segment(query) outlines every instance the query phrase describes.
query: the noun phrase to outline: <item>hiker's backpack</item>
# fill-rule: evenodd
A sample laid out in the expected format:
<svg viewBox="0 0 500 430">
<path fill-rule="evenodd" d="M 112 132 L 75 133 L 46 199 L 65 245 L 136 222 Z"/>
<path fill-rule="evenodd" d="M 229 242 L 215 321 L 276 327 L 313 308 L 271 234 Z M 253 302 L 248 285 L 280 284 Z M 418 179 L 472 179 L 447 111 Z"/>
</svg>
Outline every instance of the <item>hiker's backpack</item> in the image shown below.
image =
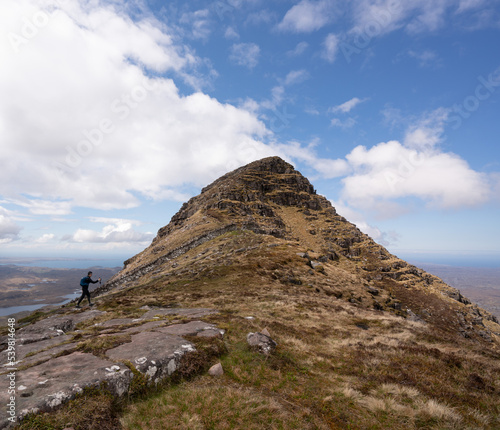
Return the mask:
<svg viewBox="0 0 500 430">
<path fill-rule="evenodd" d="M 87 276 L 86 276 L 82 278 L 80 282 L 80 286 L 82 286 L 83 287 L 88 285 L 87 280 L 86 282 Z"/>
</svg>

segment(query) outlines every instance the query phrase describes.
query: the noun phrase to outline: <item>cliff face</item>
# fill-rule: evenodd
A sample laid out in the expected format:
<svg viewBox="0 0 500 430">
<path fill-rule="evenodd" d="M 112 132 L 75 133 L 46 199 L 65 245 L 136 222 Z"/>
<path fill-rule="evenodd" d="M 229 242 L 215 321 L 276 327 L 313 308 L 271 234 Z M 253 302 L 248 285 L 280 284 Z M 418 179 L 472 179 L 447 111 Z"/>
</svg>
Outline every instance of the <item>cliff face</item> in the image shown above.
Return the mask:
<svg viewBox="0 0 500 430">
<path fill-rule="evenodd" d="M 302 260 L 302 267 L 284 278 L 298 278 L 297 282 L 308 283 L 335 297 L 341 297 L 364 308 L 388 311 L 404 317 L 433 323 L 445 330 L 456 331 L 465 337 L 481 337 L 488 342 L 493 342 L 497 321 L 491 314 L 473 305 L 455 289 L 447 285 L 438 278 L 396 257 L 338 214 L 327 199 L 317 194 L 310 182 L 289 164 L 277 157 L 269 157 L 249 164 L 225 175 L 203 189 L 200 194 L 185 203 L 167 226 L 161 228 L 150 246 L 141 253 L 126 261 L 124 269 L 97 291 L 97 295 L 118 289 L 128 288 L 158 279 L 188 273 L 197 274 L 207 270 L 212 262 L 222 260 L 233 261 L 232 254 L 237 251 L 240 256 L 251 250 L 243 247 L 216 252 L 210 245 L 232 233 L 252 232 L 258 250 L 270 242 L 281 247 L 282 256 Z M 351 279 L 346 283 L 338 282 L 347 275 Z M 239 246 L 236 240 L 232 247 Z"/>
</svg>

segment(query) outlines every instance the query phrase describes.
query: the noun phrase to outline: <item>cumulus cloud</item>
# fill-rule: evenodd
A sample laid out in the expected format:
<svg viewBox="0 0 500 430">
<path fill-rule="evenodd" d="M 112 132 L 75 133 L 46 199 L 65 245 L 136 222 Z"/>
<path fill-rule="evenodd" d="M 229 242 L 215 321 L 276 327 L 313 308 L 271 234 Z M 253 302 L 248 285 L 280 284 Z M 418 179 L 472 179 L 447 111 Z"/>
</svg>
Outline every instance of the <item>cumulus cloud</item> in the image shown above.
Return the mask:
<svg viewBox="0 0 500 430">
<path fill-rule="evenodd" d="M 260 48 L 257 44 L 253 43 L 241 43 L 237 44 L 233 44 L 231 48 L 230 56 L 230 60 L 236 64 L 242 66 L 246 67 L 250 69 L 254 68 L 258 63 L 259 58 L 260 54 Z"/>
<path fill-rule="evenodd" d="M 356 147 L 346 158 L 355 169 L 356 173 L 344 179 L 344 198 L 361 207 L 368 207 L 381 200 L 389 200 L 411 196 L 420 198 L 434 206 L 446 209 L 473 206 L 486 202 L 489 196 L 487 181 L 483 175 L 471 169 L 463 159 L 451 153 L 443 153 L 428 151 L 419 151 L 405 147 L 397 141 L 382 142 L 370 149 L 360 146 Z"/>
<path fill-rule="evenodd" d="M 202 60 L 181 44 L 175 42 L 172 30 L 148 15 L 135 22 L 123 12 L 119 3 L 65 1 L 5 0 L 0 3 L 0 26 L 8 37 L 0 38 L 0 125 L 1 139 L 0 180 L 3 198 L 27 208 L 33 214 L 67 215 L 75 205 L 100 209 L 123 209 L 140 205 L 140 197 L 186 199 L 178 190 L 183 184 L 202 185 L 212 180 L 234 163 L 242 164 L 274 153 L 264 142 L 270 133 L 254 113 L 218 101 L 199 91 L 183 96 L 173 80 L 164 76 L 173 76 L 186 82 L 196 82 L 196 68 Z M 246 65 L 251 68 L 257 60 L 258 47 L 248 43 L 247 55 Z M 39 24 L 31 33 L 24 29 L 25 18 Z"/>
<path fill-rule="evenodd" d="M 73 242 L 84 243 L 123 243 L 148 242 L 152 240 L 155 234 L 151 233 L 143 233 L 138 231 L 133 228 L 134 225 L 140 225 L 140 222 L 132 220 L 105 218 L 91 218 L 91 222 L 104 223 L 108 224 L 99 231 L 88 229 L 78 229 L 71 237 L 66 239 Z"/>
<path fill-rule="evenodd" d="M 16 224 L 14 220 L 0 212 L 0 243 L 8 243 L 13 241 L 19 239 L 19 234 L 22 228 Z"/>
<path fill-rule="evenodd" d="M 278 25 L 278 29 L 282 31 L 288 31 L 300 33 L 308 33 L 320 29 L 330 22 L 331 22 L 335 14 L 334 6 L 334 2 L 330 0 L 321 0 L 317 1 L 303 0 L 287 11 L 283 19 Z"/>
<path fill-rule="evenodd" d="M 343 179 L 343 198 L 355 207 L 375 209 L 381 216 L 401 215 L 396 202 L 402 198 L 415 197 L 433 207 L 444 209 L 452 209 L 477 206 L 486 203 L 491 196 L 488 176 L 472 169 L 465 160 L 450 152 L 443 152 L 439 147 L 443 125 L 447 115 L 445 110 L 439 109 L 424 116 L 416 125 L 409 127 L 403 142 L 395 141 L 382 142 L 370 148 L 359 146 L 353 149 L 345 158 L 354 172 Z"/>
<path fill-rule="evenodd" d="M 54 236 L 56 235 L 47 233 L 48 234 L 44 234 L 40 237 L 35 240 L 35 243 L 40 244 L 45 244 L 50 242 L 56 237 Z"/>
</svg>

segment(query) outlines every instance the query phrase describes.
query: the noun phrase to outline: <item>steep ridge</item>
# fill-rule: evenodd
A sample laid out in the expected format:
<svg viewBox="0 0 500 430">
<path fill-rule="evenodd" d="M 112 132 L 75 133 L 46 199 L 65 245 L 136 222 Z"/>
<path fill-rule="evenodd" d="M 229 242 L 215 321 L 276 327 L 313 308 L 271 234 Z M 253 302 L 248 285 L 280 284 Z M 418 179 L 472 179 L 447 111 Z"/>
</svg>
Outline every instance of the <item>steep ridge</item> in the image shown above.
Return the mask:
<svg viewBox="0 0 500 430">
<path fill-rule="evenodd" d="M 353 279 L 349 286 L 323 282 L 321 288 L 329 294 L 344 298 L 363 307 L 390 311 L 399 315 L 433 323 L 446 330 L 460 332 L 463 337 L 480 337 L 492 343 L 498 329 L 496 317 L 474 305 L 457 290 L 447 285 L 438 278 L 396 257 L 337 213 L 328 200 L 317 194 L 308 179 L 279 157 L 269 157 L 249 164 L 223 176 L 202 190 L 200 194 L 184 204 L 168 225 L 160 229 L 152 244 L 141 253 L 126 261 L 124 269 L 96 291 L 96 295 L 137 285 L 168 275 L 180 274 L 190 271 L 194 273 L 202 269 L 204 264 L 196 264 L 187 257 L 180 260 L 189 251 L 232 232 L 242 231 L 253 232 L 266 244 L 272 237 L 275 245 L 287 245 L 283 254 L 302 255 L 308 265 L 301 282 L 318 283 L 317 279 L 313 281 L 309 272 L 314 268 L 325 275 L 325 279 L 338 277 L 339 273 L 348 273 Z"/>
</svg>

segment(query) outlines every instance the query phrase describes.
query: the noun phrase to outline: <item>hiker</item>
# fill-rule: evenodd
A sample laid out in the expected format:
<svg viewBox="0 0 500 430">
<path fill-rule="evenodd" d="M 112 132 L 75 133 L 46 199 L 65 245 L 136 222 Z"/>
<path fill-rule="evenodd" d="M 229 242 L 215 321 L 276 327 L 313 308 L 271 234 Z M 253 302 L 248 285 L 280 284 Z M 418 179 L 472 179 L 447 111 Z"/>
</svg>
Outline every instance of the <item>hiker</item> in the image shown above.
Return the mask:
<svg viewBox="0 0 500 430">
<path fill-rule="evenodd" d="M 95 281 L 91 279 L 92 273 L 93 272 L 89 271 L 87 276 L 81 279 L 80 284 L 82 288 L 82 294 L 76 306 L 76 308 L 80 308 L 80 304 L 82 300 L 83 300 L 85 296 L 87 297 L 89 302 L 89 306 L 93 306 L 95 304 L 91 303 L 91 298 L 89 290 L 89 284 L 92 283 L 94 284 L 98 282 L 101 282 L 101 278 L 99 278 Z"/>
</svg>

